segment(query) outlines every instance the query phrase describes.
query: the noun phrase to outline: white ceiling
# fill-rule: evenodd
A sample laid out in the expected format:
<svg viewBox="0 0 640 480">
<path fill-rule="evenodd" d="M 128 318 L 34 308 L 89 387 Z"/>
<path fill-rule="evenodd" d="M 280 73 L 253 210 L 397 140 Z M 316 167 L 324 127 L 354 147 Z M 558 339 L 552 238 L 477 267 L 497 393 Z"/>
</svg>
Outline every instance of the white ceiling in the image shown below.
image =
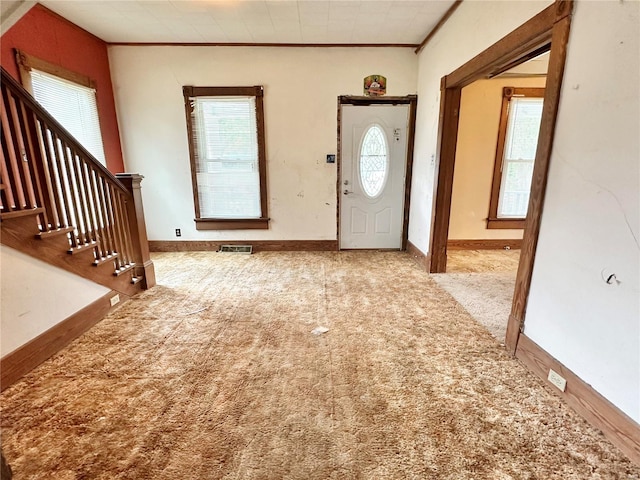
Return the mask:
<svg viewBox="0 0 640 480">
<path fill-rule="evenodd" d="M 39 0 L 43 5 L 104 40 L 111 43 L 350 43 L 360 44 L 419 44 L 453 4 L 455 0 L 345 0 L 85 0 Z"/>
</svg>

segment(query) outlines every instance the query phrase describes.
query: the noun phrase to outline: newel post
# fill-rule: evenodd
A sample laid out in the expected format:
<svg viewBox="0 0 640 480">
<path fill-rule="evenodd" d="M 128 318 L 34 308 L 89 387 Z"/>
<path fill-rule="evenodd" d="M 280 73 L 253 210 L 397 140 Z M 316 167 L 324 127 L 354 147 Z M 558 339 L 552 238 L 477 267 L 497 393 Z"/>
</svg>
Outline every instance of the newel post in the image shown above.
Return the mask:
<svg viewBox="0 0 640 480">
<path fill-rule="evenodd" d="M 124 173 L 116 175 L 117 179 L 125 186 L 133 198 L 133 202 L 127 201 L 127 211 L 132 242 L 133 244 L 136 276 L 143 276 L 144 280 L 143 287 L 147 289 L 153 287 L 156 283 L 154 266 L 150 256 L 141 191 L 141 182 L 144 177 L 139 174 Z"/>
</svg>

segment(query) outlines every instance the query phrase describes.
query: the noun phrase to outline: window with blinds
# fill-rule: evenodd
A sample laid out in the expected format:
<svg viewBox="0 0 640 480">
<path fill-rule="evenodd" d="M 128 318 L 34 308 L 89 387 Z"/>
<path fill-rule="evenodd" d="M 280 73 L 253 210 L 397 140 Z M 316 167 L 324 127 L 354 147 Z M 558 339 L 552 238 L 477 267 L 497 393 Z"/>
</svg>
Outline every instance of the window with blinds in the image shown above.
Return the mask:
<svg viewBox="0 0 640 480">
<path fill-rule="evenodd" d="M 32 92 L 35 99 L 84 147 L 99 161 L 104 165 L 106 165 L 98 114 L 95 90 L 35 69 L 31 69 L 30 74 Z"/>
<path fill-rule="evenodd" d="M 185 103 L 188 113 L 188 125 L 196 217 L 197 229 L 252 228 L 267 228 L 266 208 L 264 144 L 262 104 L 262 87 L 184 87 Z"/>
<path fill-rule="evenodd" d="M 193 131 L 197 148 L 196 162 L 199 204 L 201 217 L 210 218 L 259 218 L 261 214 L 260 207 L 257 135 L 254 97 L 231 97 L 225 98 L 203 97 L 194 99 L 195 127 Z"/>
</svg>

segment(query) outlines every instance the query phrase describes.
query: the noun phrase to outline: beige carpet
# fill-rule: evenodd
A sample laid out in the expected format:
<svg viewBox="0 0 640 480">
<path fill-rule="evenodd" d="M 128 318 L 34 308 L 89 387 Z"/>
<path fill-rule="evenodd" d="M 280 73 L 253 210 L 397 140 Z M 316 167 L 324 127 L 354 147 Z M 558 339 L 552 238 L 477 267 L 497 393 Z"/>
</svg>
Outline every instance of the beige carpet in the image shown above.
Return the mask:
<svg viewBox="0 0 640 480">
<path fill-rule="evenodd" d="M 640 471 L 598 433 L 572 412 L 498 345 L 451 296 L 438 287 L 406 254 L 386 252 L 319 253 L 265 253 L 248 256 L 205 253 L 155 255 L 159 286 L 122 306 L 84 336 L 0 396 L 3 450 L 18 479 L 483 479 L 612 479 L 639 479 Z M 330 330 L 317 336 L 310 332 L 319 325 Z"/>
<path fill-rule="evenodd" d="M 500 342 L 504 342 L 508 319 L 511 309 L 514 292 L 516 273 L 445 273 L 443 274 L 433 274 L 433 279 L 444 289 L 478 322 L 482 325 Z"/>
<path fill-rule="evenodd" d="M 509 249 L 511 250 L 498 249 L 490 250 L 447 250 L 447 273 L 517 273 L 520 254 L 520 249 Z"/>
</svg>

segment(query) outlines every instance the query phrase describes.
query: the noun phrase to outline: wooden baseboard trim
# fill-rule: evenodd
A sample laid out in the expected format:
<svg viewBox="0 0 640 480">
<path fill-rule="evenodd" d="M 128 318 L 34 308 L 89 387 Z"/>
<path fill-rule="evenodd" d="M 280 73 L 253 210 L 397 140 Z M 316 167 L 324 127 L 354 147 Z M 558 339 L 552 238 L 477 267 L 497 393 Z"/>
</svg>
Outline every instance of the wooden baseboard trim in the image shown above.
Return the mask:
<svg viewBox="0 0 640 480">
<path fill-rule="evenodd" d="M 253 252 L 272 251 L 338 251 L 338 244 L 337 240 L 283 240 L 265 241 L 247 240 L 245 241 L 149 241 L 149 247 L 151 252 L 172 252 L 195 251 L 218 251 L 221 245 L 253 245 Z"/>
<path fill-rule="evenodd" d="M 111 309 L 110 298 L 119 293 L 121 303 L 130 298 L 113 290 L 77 312 L 4 357 L 0 361 L 0 391 L 4 391 L 8 387 L 73 341 L 101 320 Z"/>
<path fill-rule="evenodd" d="M 447 240 L 447 250 L 474 250 L 497 249 L 520 249 L 522 244 L 522 239 L 496 239 L 462 240 L 456 240 Z"/>
<path fill-rule="evenodd" d="M 561 391 L 551 384 L 551 389 L 558 395 L 565 400 L 567 404 L 594 426 L 602 431 L 605 436 L 635 463 L 640 465 L 640 426 L 634 421 L 605 398 L 525 335 L 521 334 L 517 343 L 516 356 L 534 373 L 546 382 L 551 368 L 567 380 L 565 393 Z"/>
<path fill-rule="evenodd" d="M 407 246 L 406 250 L 409 255 L 416 261 L 416 263 L 427 271 L 429 271 L 430 267 L 431 258 L 430 254 L 426 254 L 424 253 L 410 241 L 407 241 Z"/>
</svg>

